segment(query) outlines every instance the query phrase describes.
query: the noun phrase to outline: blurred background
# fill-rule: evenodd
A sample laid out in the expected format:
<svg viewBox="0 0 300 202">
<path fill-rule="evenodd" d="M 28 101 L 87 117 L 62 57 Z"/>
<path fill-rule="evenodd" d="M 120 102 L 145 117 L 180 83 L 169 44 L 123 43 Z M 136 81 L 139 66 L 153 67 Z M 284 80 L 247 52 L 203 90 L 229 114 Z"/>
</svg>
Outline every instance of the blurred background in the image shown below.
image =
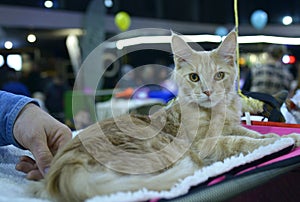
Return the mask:
<svg viewBox="0 0 300 202">
<path fill-rule="evenodd" d="M 107 61 L 115 61 L 108 67 L 108 73 L 99 81 L 95 101 L 99 103 L 112 99 L 112 89 L 119 88 L 123 90 L 129 87 L 136 87 L 138 81 L 128 78 L 129 82 L 118 82 L 125 74 L 138 67 L 150 64 L 156 64 L 168 67 L 172 70 L 173 60 L 169 53 L 152 49 L 136 51 L 126 54 L 126 46 L 118 47 L 117 41 L 141 35 L 133 32 L 125 36 L 121 34 L 119 38 L 115 36 L 126 31 L 144 28 L 158 28 L 174 31 L 186 35 L 195 36 L 194 40 L 205 49 L 212 49 L 217 47 L 223 36 L 233 29 L 235 25 L 234 6 L 233 0 L 135 0 L 8 0 L 0 0 L 0 85 L 2 89 L 16 93 L 38 98 L 45 110 L 61 121 L 67 123 L 71 126 L 74 122 L 72 111 L 72 92 L 75 80 L 82 63 L 92 50 L 106 40 L 115 37 L 112 45 L 102 52 L 104 56 L 101 62 L 104 66 Z M 266 48 L 273 43 L 283 45 L 286 49 L 282 62 L 291 73 L 295 82 L 298 77 L 298 59 L 300 55 L 300 1 L 290 0 L 248 0 L 238 2 L 239 35 L 241 36 L 240 47 L 241 87 L 249 70 L 253 66 L 264 63 L 266 59 Z M 161 80 L 154 81 L 161 83 L 167 79 L 168 72 L 153 70 L 147 67 L 134 78 L 146 79 L 154 75 L 161 75 Z M 86 109 L 80 109 L 78 113 L 77 119 L 84 126 L 89 124 L 93 118 L 86 114 Z M 166 42 L 157 42 L 154 46 L 165 47 L 170 45 Z M 122 98 L 131 97 L 133 91 L 125 91 L 130 94 L 118 95 Z M 156 33 L 148 32 L 143 32 L 143 36 L 152 36 Z M 82 85 L 84 89 L 89 89 L 88 81 Z M 118 57 L 118 51 L 125 53 L 122 57 Z M 163 104 L 168 101 L 168 97 L 162 99 Z M 168 36 L 170 32 L 160 34 Z M 144 91 L 136 97 L 144 95 Z M 149 93 L 145 97 L 150 98 Z M 176 94 L 175 90 L 171 93 Z"/>
</svg>

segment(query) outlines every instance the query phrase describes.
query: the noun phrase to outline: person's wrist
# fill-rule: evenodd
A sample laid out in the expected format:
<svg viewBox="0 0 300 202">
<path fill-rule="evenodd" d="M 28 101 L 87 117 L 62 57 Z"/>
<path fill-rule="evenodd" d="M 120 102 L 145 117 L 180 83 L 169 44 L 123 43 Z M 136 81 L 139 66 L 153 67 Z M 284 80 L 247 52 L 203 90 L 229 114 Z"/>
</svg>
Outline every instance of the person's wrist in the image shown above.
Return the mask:
<svg viewBox="0 0 300 202">
<path fill-rule="evenodd" d="M 28 121 L 26 120 L 28 114 L 27 113 L 30 109 L 38 107 L 38 106 L 32 103 L 27 103 L 22 109 L 17 116 L 17 117 L 14 123 L 13 130 L 13 136 L 16 142 L 25 149 L 28 149 L 28 146 L 24 144 L 23 138 L 24 136 L 24 127 L 30 127 L 29 123 L 27 123 Z"/>
</svg>

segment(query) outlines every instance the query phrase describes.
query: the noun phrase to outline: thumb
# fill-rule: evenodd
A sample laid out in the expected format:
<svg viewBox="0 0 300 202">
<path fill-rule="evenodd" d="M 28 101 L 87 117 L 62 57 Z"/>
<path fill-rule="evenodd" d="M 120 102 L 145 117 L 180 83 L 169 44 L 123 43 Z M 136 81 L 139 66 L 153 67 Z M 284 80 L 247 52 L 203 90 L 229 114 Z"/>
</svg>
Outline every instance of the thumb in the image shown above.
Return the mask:
<svg viewBox="0 0 300 202">
<path fill-rule="evenodd" d="M 40 172 L 41 172 L 44 177 L 46 173 L 47 173 L 50 166 L 51 162 L 53 158 L 53 156 L 48 147 L 47 144 L 42 141 L 38 144 L 34 144 L 37 146 L 34 146 L 31 150 L 32 153 L 35 158 L 36 162 Z"/>
</svg>

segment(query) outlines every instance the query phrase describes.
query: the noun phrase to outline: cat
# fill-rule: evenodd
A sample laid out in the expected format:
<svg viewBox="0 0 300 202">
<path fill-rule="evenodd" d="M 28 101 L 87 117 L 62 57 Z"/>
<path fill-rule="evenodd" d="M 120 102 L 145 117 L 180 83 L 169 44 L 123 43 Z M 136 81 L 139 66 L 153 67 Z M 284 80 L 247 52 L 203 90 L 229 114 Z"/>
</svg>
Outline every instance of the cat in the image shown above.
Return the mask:
<svg viewBox="0 0 300 202">
<path fill-rule="evenodd" d="M 217 161 L 221 161 L 228 157 L 240 154 L 247 154 L 261 146 L 272 144 L 281 137 L 275 134 L 262 135 L 254 131 L 242 127 L 240 123 L 241 113 L 240 97 L 236 91 L 235 82 L 237 78 L 236 55 L 237 37 L 233 30 L 226 37 L 217 48 L 210 51 L 196 51 L 189 46 L 181 36 L 172 33 L 171 42 L 171 47 L 174 57 L 175 68 L 173 74 L 173 78 L 178 85 L 179 89 L 178 97 L 171 104 L 149 116 L 134 114 L 127 114 L 96 123 L 88 127 L 81 132 L 61 150 L 55 156 L 49 171 L 43 180 L 39 182 L 33 191 L 36 196 L 49 198 L 59 201 L 82 201 L 97 195 L 107 195 L 122 191 L 136 191 L 144 188 L 157 191 L 164 190 L 170 190 L 179 180 L 191 175 L 196 171 Z M 297 134 L 291 134 L 286 136 L 294 138 L 298 147 L 300 138 Z"/>
</svg>

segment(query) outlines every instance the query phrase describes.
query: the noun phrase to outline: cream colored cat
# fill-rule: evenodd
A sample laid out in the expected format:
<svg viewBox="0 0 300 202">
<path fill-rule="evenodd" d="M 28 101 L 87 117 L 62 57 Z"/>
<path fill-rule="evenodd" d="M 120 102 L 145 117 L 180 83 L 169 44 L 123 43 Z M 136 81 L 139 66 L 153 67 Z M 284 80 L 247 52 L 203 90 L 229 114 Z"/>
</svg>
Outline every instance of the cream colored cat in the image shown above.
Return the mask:
<svg viewBox="0 0 300 202">
<path fill-rule="evenodd" d="M 47 175 L 40 183 L 39 190 L 35 190 L 35 194 L 60 201 L 81 201 L 97 195 L 103 195 L 115 193 L 121 191 L 134 191 L 144 188 L 151 190 L 168 190 L 181 179 L 193 174 L 197 170 L 212 163 L 240 153 L 246 154 L 261 146 L 273 143 L 280 137 L 272 134 L 262 136 L 256 132 L 246 129 L 240 125 L 240 97 L 236 94 L 235 83 L 237 72 L 235 64 L 235 55 L 237 43 L 235 32 L 231 32 L 216 50 L 196 52 L 178 35 L 173 34 L 171 45 L 174 56 L 175 68 L 173 76 L 179 87 L 179 94 L 177 99 L 169 106 L 150 116 L 132 115 L 125 115 L 97 123 L 85 129 L 78 135 L 57 154 Z M 288 137 L 293 137 L 299 145 L 299 136 L 292 134 Z"/>
</svg>

